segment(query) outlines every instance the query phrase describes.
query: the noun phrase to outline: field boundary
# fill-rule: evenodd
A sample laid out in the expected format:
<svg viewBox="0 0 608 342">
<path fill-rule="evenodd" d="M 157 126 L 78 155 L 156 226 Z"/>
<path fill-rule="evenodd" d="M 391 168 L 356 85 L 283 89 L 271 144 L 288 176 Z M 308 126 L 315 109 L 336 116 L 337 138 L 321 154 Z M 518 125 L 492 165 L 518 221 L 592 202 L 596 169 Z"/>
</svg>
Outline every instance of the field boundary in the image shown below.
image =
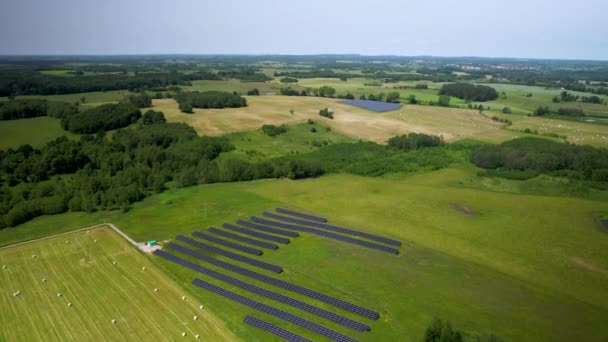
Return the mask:
<svg viewBox="0 0 608 342">
<path fill-rule="evenodd" d="M 30 243 L 36 242 L 67 235 L 93 229 L 99 228 L 104 226 L 108 227 L 122 237 L 133 246 L 142 251 L 147 253 L 151 253 L 155 250 L 162 248 L 159 246 L 148 247 L 145 243 L 139 243 L 134 240 L 112 223 L 101 223 L 95 225 L 77 229 L 70 231 L 66 232 L 35 239 L 24 241 L 9 245 L 1 247 L 0 246 L 0 250 L 6 249 Z"/>
</svg>

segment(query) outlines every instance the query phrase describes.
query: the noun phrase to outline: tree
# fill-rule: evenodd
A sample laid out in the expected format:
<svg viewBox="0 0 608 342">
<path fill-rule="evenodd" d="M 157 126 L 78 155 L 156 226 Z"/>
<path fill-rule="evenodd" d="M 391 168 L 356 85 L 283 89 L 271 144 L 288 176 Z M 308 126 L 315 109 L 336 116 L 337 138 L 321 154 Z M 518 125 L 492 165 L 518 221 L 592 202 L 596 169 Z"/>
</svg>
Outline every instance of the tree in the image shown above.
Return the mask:
<svg viewBox="0 0 608 342">
<path fill-rule="evenodd" d="M 322 97 L 334 97 L 334 96 L 336 92 L 335 88 L 328 86 L 323 86 L 319 88 L 319 96 Z"/>
<path fill-rule="evenodd" d="M 395 103 L 399 103 L 400 97 L 400 93 L 398 92 L 391 92 L 387 94 L 386 98 L 386 102 Z"/>
<path fill-rule="evenodd" d="M 507 114 L 511 114 L 512 112 L 510 107 L 505 107 L 502 109 L 502 113 Z"/>
<path fill-rule="evenodd" d="M 329 111 L 328 108 L 325 108 L 319 111 L 319 115 L 330 119 L 333 119 L 333 112 Z"/>
<path fill-rule="evenodd" d="M 418 102 L 415 95 L 409 95 L 409 96 L 407 100 L 409 104 L 417 104 Z"/>
<path fill-rule="evenodd" d="M 438 98 L 438 105 L 440 106 L 449 107 L 450 103 L 450 96 L 446 95 L 439 95 Z"/>
<path fill-rule="evenodd" d="M 256 88 L 254 88 L 252 89 L 247 92 L 247 95 L 251 96 L 255 96 L 260 95 L 260 93 L 258 89 Z"/>
<path fill-rule="evenodd" d="M 179 102 L 179 108 L 181 112 L 185 113 L 189 113 L 189 114 L 193 113 L 193 107 L 191 101 L 187 100 L 182 100 L 184 101 Z"/>
<path fill-rule="evenodd" d="M 426 342 L 463 342 L 463 334 L 459 330 L 453 329 L 450 323 L 446 321 L 446 322 L 436 318 L 433 321 L 426 330 L 424 340 Z"/>
<path fill-rule="evenodd" d="M 163 113 L 158 111 L 149 110 L 143 115 L 142 119 L 142 123 L 146 125 L 157 124 L 162 124 L 166 122 L 166 120 Z"/>
</svg>

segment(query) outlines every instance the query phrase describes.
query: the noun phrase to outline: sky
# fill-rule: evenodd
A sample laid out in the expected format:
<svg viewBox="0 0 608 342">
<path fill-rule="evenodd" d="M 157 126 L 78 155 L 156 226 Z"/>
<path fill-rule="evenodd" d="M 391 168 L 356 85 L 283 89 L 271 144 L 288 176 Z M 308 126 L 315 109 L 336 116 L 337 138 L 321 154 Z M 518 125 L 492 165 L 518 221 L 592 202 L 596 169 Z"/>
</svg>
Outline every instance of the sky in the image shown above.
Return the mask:
<svg viewBox="0 0 608 342">
<path fill-rule="evenodd" d="M 3 0 L 0 9 L 0 54 L 101 54 L 105 55 L 122 54 L 326 54 L 349 53 L 369 55 L 398 55 L 469 56 L 608 60 L 608 0 L 557 1 L 553 0 L 436 0 L 432 1 L 392 0 L 359 1 L 327 0 L 290 1 L 286 0 L 145 0 Z"/>
</svg>

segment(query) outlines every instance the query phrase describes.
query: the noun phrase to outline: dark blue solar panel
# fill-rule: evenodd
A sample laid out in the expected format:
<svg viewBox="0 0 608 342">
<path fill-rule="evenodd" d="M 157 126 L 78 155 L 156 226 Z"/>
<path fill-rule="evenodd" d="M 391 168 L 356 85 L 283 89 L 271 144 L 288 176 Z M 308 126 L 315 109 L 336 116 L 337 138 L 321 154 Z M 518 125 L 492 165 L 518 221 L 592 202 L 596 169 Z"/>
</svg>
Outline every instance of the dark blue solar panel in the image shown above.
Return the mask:
<svg viewBox="0 0 608 342">
<path fill-rule="evenodd" d="M 370 330 L 369 326 L 317 307 L 287 296 L 268 290 L 259 287 L 229 276 L 213 270 L 204 267 L 166 252 L 159 253 L 155 254 L 166 259 L 199 272 L 240 288 L 262 296 L 268 298 L 275 300 L 321 317 L 361 332 Z"/>
<path fill-rule="evenodd" d="M 237 266 L 197 252 L 178 244 L 172 243 L 168 243 L 165 247 L 178 251 L 195 258 L 248 277 L 279 287 L 310 297 L 352 312 L 375 320 L 379 318 L 379 313 L 353 304 L 303 287 L 298 285 L 274 278 Z M 154 254 L 159 254 L 164 251 L 158 250 Z"/>
<path fill-rule="evenodd" d="M 282 319 L 312 331 L 336 341 L 345 342 L 355 342 L 358 341 L 354 339 L 318 324 L 307 320 L 292 314 L 253 300 L 196 278 L 191 282 L 197 286 L 254 309 Z"/>
<path fill-rule="evenodd" d="M 223 226 L 224 228 L 228 229 L 245 234 L 263 239 L 280 243 L 287 244 L 291 241 L 290 240 L 286 238 L 262 233 L 248 229 L 233 225 L 228 223 L 224 223 Z"/>
<path fill-rule="evenodd" d="M 398 255 L 400 250 L 394 248 L 365 241 L 356 239 L 350 237 L 329 232 L 322 230 L 305 227 L 279 222 L 272 221 L 258 217 L 252 216 L 251 220 L 259 224 L 267 225 L 284 228 L 291 229 L 303 232 L 307 232 L 318 235 L 334 239 L 368 248 L 374 249 Z"/>
<path fill-rule="evenodd" d="M 284 339 L 290 342 L 313 342 L 305 338 L 282 328 L 262 320 L 252 316 L 247 315 L 243 322 L 251 326 L 264 330 Z"/>
<path fill-rule="evenodd" d="M 236 222 L 239 224 L 247 227 L 275 234 L 293 237 L 298 237 L 299 235 L 300 234 L 290 231 L 289 231 L 258 225 L 252 224 L 249 222 L 240 219 Z"/>
<path fill-rule="evenodd" d="M 263 254 L 261 250 L 241 245 L 212 236 L 195 230 L 192 234 L 193 236 L 213 242 L 234 249 L 247 253 L 257 255 L 259 256 Z"/>
<path fill-rule="evenodd" d="M 401 107 L 401 103 L 391 103 L 379 101 L 365 100 L 343 100 L 342 103 L 351 105 L 364 108 L 371 111 L 382 112 L 396 110 Z"/>
<path fill-rule="evenodd" d="M 293 216 L 311 221 L 321 222 L 325 222 L 329 221 L 326 218 L 318 216 L 306 214 L 287 209 L 278 207 L 280 208 L 278 208 L 274 209 L 278 212 L 284 214 Z"/>
<path fill-rule="evenodd" d="M 178 235 L 176 239 L 202 249 L 239 261 L 277 273 L 281 273 L 284 269 L 282 267 L 264 262 L 244 256 L 238 254 L 223 250 L 213 246 L 205 244 L 182 235 Z"/>
<path fill-rule="evenodd" d="M 209 232 L 229 238 L 239 241 L 247 243 L 261 247 L 275 250 L 279 248 L 277 245 L 245 237 L 235 234 L 228 232 L 212 227 L 208 229 Z"/>
<path fill-rule="evenodd" d="M 399 241 L 384 237 L 355 230 L 349 229 L 328 224 L 324 223 L 316 222 L 285 216 L 279 215 L 265 211 L 263 215 L 277 220 L 287 222 L 319 228 L 325 229 L 341 233 L 346 234 L 357 236 L 391 245 L 397 246 L 401 246 L 401 242 Z"/>
</svg>

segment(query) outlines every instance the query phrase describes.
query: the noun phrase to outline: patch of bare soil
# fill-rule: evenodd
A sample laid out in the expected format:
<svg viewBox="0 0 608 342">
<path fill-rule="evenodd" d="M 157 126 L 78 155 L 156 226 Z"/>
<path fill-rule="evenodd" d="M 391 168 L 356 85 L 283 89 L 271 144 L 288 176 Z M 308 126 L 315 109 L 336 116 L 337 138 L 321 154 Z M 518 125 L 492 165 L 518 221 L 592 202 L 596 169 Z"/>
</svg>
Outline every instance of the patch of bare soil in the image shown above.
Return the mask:
<svg viewBox="0 0 608 342">
<path fill-rule="evenodd" d="M 456 203 L 452 203 L 451 205 L 450 203 L 450 208 L 454 210 L 459 212 L 468 217 L 472 217 L 477 216 L 477 213 L 470 209 L 460 204 Z"/>
<path fill-rule="evenodd" d="M 571 260 L 578 266 L 589 271 L 598 272 L 605 272 L 605 271 L 601 269 L 579 257 L 572 257 Z"/>
</svg>

